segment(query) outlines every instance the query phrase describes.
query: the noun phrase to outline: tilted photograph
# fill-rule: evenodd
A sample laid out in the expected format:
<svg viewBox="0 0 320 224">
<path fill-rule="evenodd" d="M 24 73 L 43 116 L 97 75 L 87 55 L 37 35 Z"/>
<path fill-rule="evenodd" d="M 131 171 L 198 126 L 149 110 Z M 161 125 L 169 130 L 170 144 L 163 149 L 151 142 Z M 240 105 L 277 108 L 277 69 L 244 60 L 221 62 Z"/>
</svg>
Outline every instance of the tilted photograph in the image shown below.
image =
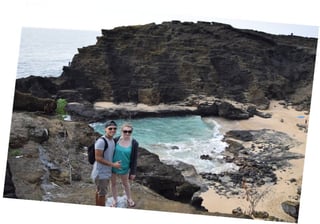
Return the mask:
<svg viewBox="0 0 320 224">
<path fill-rule="evenodd" d="M 26 27 L 22 27 L 15 85 L 3 197 L 6 198 L 110 207 L 114 209 L 131 209 L 193 214 L 255 220 L 298 223 L 303 174 L 317 47 L 317 36 L 306 36 L 294 33 L 275 34 L 260 30 L 239 28 L 227 23 L 211 21 L 188 21 L 172 20 L 162 22 L 119 26 L 109 29 L 102 28 L 96 31 Z"/>
</svg>

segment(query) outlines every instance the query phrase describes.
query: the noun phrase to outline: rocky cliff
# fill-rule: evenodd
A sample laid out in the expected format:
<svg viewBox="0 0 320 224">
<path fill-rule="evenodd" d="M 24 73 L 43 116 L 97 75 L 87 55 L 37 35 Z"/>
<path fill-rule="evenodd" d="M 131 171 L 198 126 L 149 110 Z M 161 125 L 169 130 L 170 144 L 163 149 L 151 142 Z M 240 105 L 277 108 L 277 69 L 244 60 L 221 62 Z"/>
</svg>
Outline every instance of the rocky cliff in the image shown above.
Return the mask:
<svg viewBox="0 0 320 224">
<path fill-rule="evenodd" d="M 14 112 L 12 115 L 12 123 L 9 144 L 4 197 L 11 198 L 73 203 L 94 205 L 95 186 L 90 176 L 92 165 L 89 164 L 87 156 L 86 146 L 90 145 L 99 134 L 94 132 L 93 128 L 83 122 L 64 121 L 52 116 L 41 116 L 32 112 Z M 200 182 L 195 183 L 199 175 L 195 172 L 189 172 L 189 176 L 186 178 L 181 174 L 183 167 L 177 168 L 171 165 L 167 165 L 160 161 L 159 157 L 143 148 L 139 147 L 139 153 L 137 173 L 137 177 L 133 187 L 137 192 L 137 208 L 146 209 L 159 209 L 147 203 L 148 199 L 154 201 L 165 200 L 164 204 L 171 203 L 176 203 L 176 209 L 182 213 L 184 209 L 191 213 L 196 213 L 207 212 L 201 207 L 202 198 L 198 197 L 195 193 L 208 189 Z M 171 210 L 167 207 L 159 210 Z"/>
<path fill-rule="evenodd" d="M 228 99 L 243 103 L 250 103 L 263 106 L 268 105 L 269 99 L 285 100 L 306 109 L 310 106 L 311 95 L 316 53 L 317 39 L 295 36 L 273 35 L 257 31 L 236 29 L 229 25 L 211 22 L 187 22 L 173 21 L 160 24 L 150 24 L 135 26 L 118 27 L 111 30 L 102 30 L 102 35 L 98 37 L 95 45 L 79 48 L 70 65 L 64 67 L 62 75 L 57 78 L 45 78 L 34 87 L 34 82 L 18 80 L 16 85 L 17 89 L 23 92 L 36 92 L 43 97 L 55 95 L 65 98 L 69 101 L 111 101 L 115 103 L 125 102 L 144 103 L 150 105 L 156 105 L 160 103 L 172 103 L 182 101 L 191 95 L 199 95 L 212 96 L 222 99 Z"/>
<path fill-rule="evenodd" d="M 270 116 L 255 110 L 268 107 L 270 99 L 284 100 L 299 109 L 308 110 L 310 106 L 317 43 L 317 39 L 294 36 L 280 36 L 249 30 L 239 30 L 225 24 L 206 22 L 194 23 L 174 21 L 160 24 L 150 24 L 139 26 L 120 27 L 110 30 L 103 30 L 95 45 L 79 48 L 70 65 L 64 67 L 60 77 L 30 77 L 17 79 L 9 147 L 8 161 L 11 165 L 7 175 L 5 197 L 16 197 L 24 199 L 42 200 L 83 204 L 93 204 L 93 183 L 89 180 L 90 172 L 83 149 L 96 137 L 87 120 L 94 121 L 106 118 L 126 116 L 147 116 L 182 114 L 199 114 L 203 116 L 218 116 L 233 119 L 247 119 L 255 115 L 266 117 Z M 200 213 L 202 199 L 196 195 L 203 186 L 194 186 L 192 177 L 181 176 L 185 171 L 180 163 L 179 168 L 166 165 L 159 161 L 157 156 L 141 148 L 138 177 L 134 186 L 138 204 L 136 208 L 195 213 Z M 244 167 L 236 176 L 230 175 L 232 186 L 238 186 L 242 177 L 252 173 L 258 167 L 262 174 L 271 182 L 277 181 L 271 169 L 283 163 L 267 165 L 238 159 L 237 150 L 251 156 L 251 152 L 236 144 L 229 148 L 227 160 L 239 161 Z M 57 98 L 65 98 L 69 103 L 67 109 L 73 118 L 71 122 L 57 119 L 54 115 Z M 227 189 L 230 184 L 222 181 L 223 177 L 203 172 L 202 179 L 213 180 L 222 190 Z M 97 101 L 113 102 L 108 110 L 92 109 Z M 148 104 L 150 108 L 141 110 L 137 107 L 138 103 Z M 280 154 L 289 150 L 281 146 L 274 152 Z M 164 202 L 155 192 L 173 201 Z M 268 160 L 270 155 L 259 154 L 263 161 Z M 286 154 L 286 158 L 299 158 L 300 155 Z M 83 122 L 76 122 L 75 114 L 79 116 Z M 156 164 L 157 169 L 149 168 L 149 164 Z M 188 207 L 185 203 L 172 205 L 177 202 L 188 202 Z M 165 103 L 165 108 L 158 107 Z M 166 184 L 158 185 L 159 181 Z M 254 135 L 264 134 L 259 132 Z"/>
</svg>

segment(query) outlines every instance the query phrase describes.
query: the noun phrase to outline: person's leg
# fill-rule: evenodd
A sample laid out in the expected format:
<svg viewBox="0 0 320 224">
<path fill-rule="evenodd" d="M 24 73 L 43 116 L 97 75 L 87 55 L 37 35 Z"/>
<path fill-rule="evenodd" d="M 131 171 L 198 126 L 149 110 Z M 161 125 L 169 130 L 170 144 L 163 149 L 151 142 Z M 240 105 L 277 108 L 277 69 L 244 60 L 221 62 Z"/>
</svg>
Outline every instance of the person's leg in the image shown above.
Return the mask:
<svg viewBox="0 0 320 224">
<path fill-rule="evenodd" d="M 97 179 L 95 179 L 96 188 L 95 197 L 95 201 L 97 206 L 99 206 L 99 188 L 100 190 L 99 184 L 99 180 Z"/>
<path fill-rule="evenodd" d="M 135 205 L 134 201 L 132 199 L 130 186 L 129 179 L 129 174 L 124 174 L 126 175 L 120 175 L 122 184 L 123 186 L 127 197 L 128 207 L 134 207 Z"/>
<path fill-rule="evenodd" d="M 96 206 L 97 205 L 99 205 L 98 201 L 99 199 L 98 190 L 97 188 L 95 195 Z"/>
<path fill-rule="evenodd" d="M 104 196 L 100 196 L 99 194 L 98 198 L 98 202 L 97 205 L 100 206 L 105 206 L 105 203 L 106 199 L 104 194 Z"/>
<path fill-rule="evenodd" d="M 108 190 L 108 188 L 109 180 L 105 179 L 96 179 L 97 190 L 96 195 L 96 205 L 99 206 L 105 206 L 106 198 L 106 194 Z"/>
<path fill-rule="evenodd" d="M 117 186 L 117 174 L 113 173 L 112 172 L 111 181 L 111 188 L 113 199 L 112 207 L 116 207 L 117 205 L 117 199 L 118 195 Z"/>
</svg>

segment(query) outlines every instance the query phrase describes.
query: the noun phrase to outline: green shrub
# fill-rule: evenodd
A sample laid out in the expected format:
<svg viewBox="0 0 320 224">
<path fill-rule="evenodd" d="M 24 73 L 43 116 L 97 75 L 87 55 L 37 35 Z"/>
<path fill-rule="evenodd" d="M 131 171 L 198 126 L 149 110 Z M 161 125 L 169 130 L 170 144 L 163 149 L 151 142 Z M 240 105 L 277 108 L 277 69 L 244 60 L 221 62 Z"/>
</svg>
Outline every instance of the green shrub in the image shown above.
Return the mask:
<svg viewBox="0 0 320 224">
<path fill-rule="evenodd" d="M 56 111 L 57 114 L 62 117 L 64 115 L 66 115 L 65 106 L 66 108 L 67 102 L 65 99 L 61 99 L 61 98 L 57 100 L 57 104 Z"/>
<path fill-rule="evenodd" d="M 18 156 L 22 155 L 22 153 L 20 149 L 10 149 L 9 152 L 9 156 L 15 157 Z"/>
</svg>

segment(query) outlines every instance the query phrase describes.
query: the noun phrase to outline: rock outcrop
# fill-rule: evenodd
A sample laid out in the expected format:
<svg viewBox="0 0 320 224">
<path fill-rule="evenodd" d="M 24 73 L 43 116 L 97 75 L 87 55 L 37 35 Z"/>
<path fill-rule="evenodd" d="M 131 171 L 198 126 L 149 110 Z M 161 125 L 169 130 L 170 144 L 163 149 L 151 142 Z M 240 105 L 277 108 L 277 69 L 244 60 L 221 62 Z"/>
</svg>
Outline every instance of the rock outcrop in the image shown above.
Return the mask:
<svg viewBox="0 0 320 224">
<path fill-rule="evenodd" d="M 49 98 L 38 97 L 30 93 L 24 93 L 17 90 L 15 91 L 13 109 L 16 110 L 26 111 L 37 112 L 41 112 L 45 114 L 54 114 L 57 106 L 55 99 Z"/>
<path fill-rule="evenodd" d="M 237 29 L 225 24 L 210 22 L 185 22 L 173 21 L 160 24 L 149 24 L 136 26 L 118 27 L 111 30 L 102 30 L 102 35 L 98 37 L 95 45 L 79 48 L 70 65 L 64 67 L 62 75 L 57 78 L 38 78 L 30 77 L 17 80 L 16 88 L 20 91 L 40 95 L 44 97 L 53 96 L 57 98 L 66 98 L 68 102 L 103 101 L 118 103 L 124 102 L 143 103 L 148 105 L 169 104 L 182 101 L 191 95 L 199 95 L 212 96 L 222 99 L 228 99 L 243 103 L 253 103 L 259 108 L 265 108 L 268 104 L 270 99 L 285 100 L 302 109 L 308 109 L 310 104 L 316 52 L 317 39 L 295 36 L 273 35 L 257 31 Z"/>
<path fill-rule="evenodd" d="M 83 204 L 94 204 L 84 196 L 87 191 L 94 188 L 90 178 L 91 167 L 88 163 L 83 147 L 89 145 L 98 136 L 87 123 L 113 118 L 117 118 L 196 114 L 203 116 L 218 116 L 234 120 L 247 119 L 255 115 L 267 118 L 271 116 L 260 111 L 269 107 L 269 99 L 283 100 L 288 105 L 293 105 L 299 110 L 309 110 L 315 62 L 317 39 L 294 36 L 273 35 L 257 31 L 236 29 L 226 24 L 207 22 L 192 23 L 188 22 L 173 21 L 160 24 L 149 24 L 138 26 L 119 27 L 111 30 L 103 30 L 95 45 L 79 48 L 70 65 L 64 67 L 60 77 L 30 77 L 17 79 L 9 146 L 8 162 L 11 166 L 7 168 L 8 174 L 4 196 L 38 200 L 71 202 Z M 198 194 L 204 188 L 199 182 L 199 178 L 218 186 L 221 194 L 238 194 L 244 179 L 247 183 L 259 185 L 266 183 L 276 183 L 277 179 L 273 171 L 285 165 L 287 159 L 300 158 L 301 155 L 291 154 L 288 150 L 287 137 L 269 130 L 251 131 L 245 132 L 234 130 L 227 133 L 225 140 L 229 145 L 224 159 L 239 165 L 239 172 L 218 175 L 210 173 L 195 174 L 188 164 L 170 165 L 160 162 L 158 157 L 147 150 L 140 148 L 139 163 L 137 179 L 133 186 L 136 192 L 142 192 L 136 207 L 144 209 L 153 208 L 142 202 L 148 190 L 153 200 L 158 200 L 158 194 L 165 198 L 193 205 L 192 209 L 184 207 L 190 213 L 198 213 L 201 209 L 202 198 Z M 66 110 L 72 117 L 72 121 L 57 120 L 53 115 L 59 98 L 66 99 L 68 103 Z M 291 216 L 296 216 L 298 207 L 293 208 L 283 205 Z M 255 142 L 252 148 L 246 148 L 236 140 Z M 110 107 L 98 107 L 99 102 L 110 102 Z M 262 145 L 255 140 L 268 137 L 267 142 Z M 273 143 L 277 136 L 283 137 L 277 142 Z M 265 159 L 275 163 L 264 164 Z M 78 196 L 73 196 L 76 187 Z M 163 209 L 158 207 L 152 207 L 159 211 Z M 209 159 L 203 154 L 203 159 Z"/>
<path fill-rule="evenodd" d="M 16 189 L 14 183 L 12 179 L 13 179 L 11 170 L 9 162 L 7 161 L 6 167 L 5 182 L 3 196 L 5 198 L 17 198 L 16 193 Z"/>
<path fill-rule="evenodd" d="M 98 134 L 89 125 L 84 122 L 63 121 L 53 116 L 49 117 L 41 116 L 28 112 L 14 112 L 12 118 L 12 126 L 10 135 L 7 173 L 5 187 L 4 197 L 16 197 L 22 199 L 57 201 L 56 197 L 63 194 L 67 197 L 72 197 L 66 192 L 74 186 L 77 185 L 76 189 L 71 190 L 70 194 L 84 187 L 95 189 L 94 184 L 89 177 L 93 166 L 88 163 L 85 147 L 91 144 Z M 167 165 L 160 161 L 158 156 L 143 148 L 139 148 L 138 166 L 136 183 L 147 187 L 162 196 L 168 199 L 185 203 L 192 204 L 193 199 L 193 195 L 201 189 L 199 185 L 184 178 L 181 171 L 171 165 Z M 90 197 L 94 198 L 94 192 Z"/>
</svg>

